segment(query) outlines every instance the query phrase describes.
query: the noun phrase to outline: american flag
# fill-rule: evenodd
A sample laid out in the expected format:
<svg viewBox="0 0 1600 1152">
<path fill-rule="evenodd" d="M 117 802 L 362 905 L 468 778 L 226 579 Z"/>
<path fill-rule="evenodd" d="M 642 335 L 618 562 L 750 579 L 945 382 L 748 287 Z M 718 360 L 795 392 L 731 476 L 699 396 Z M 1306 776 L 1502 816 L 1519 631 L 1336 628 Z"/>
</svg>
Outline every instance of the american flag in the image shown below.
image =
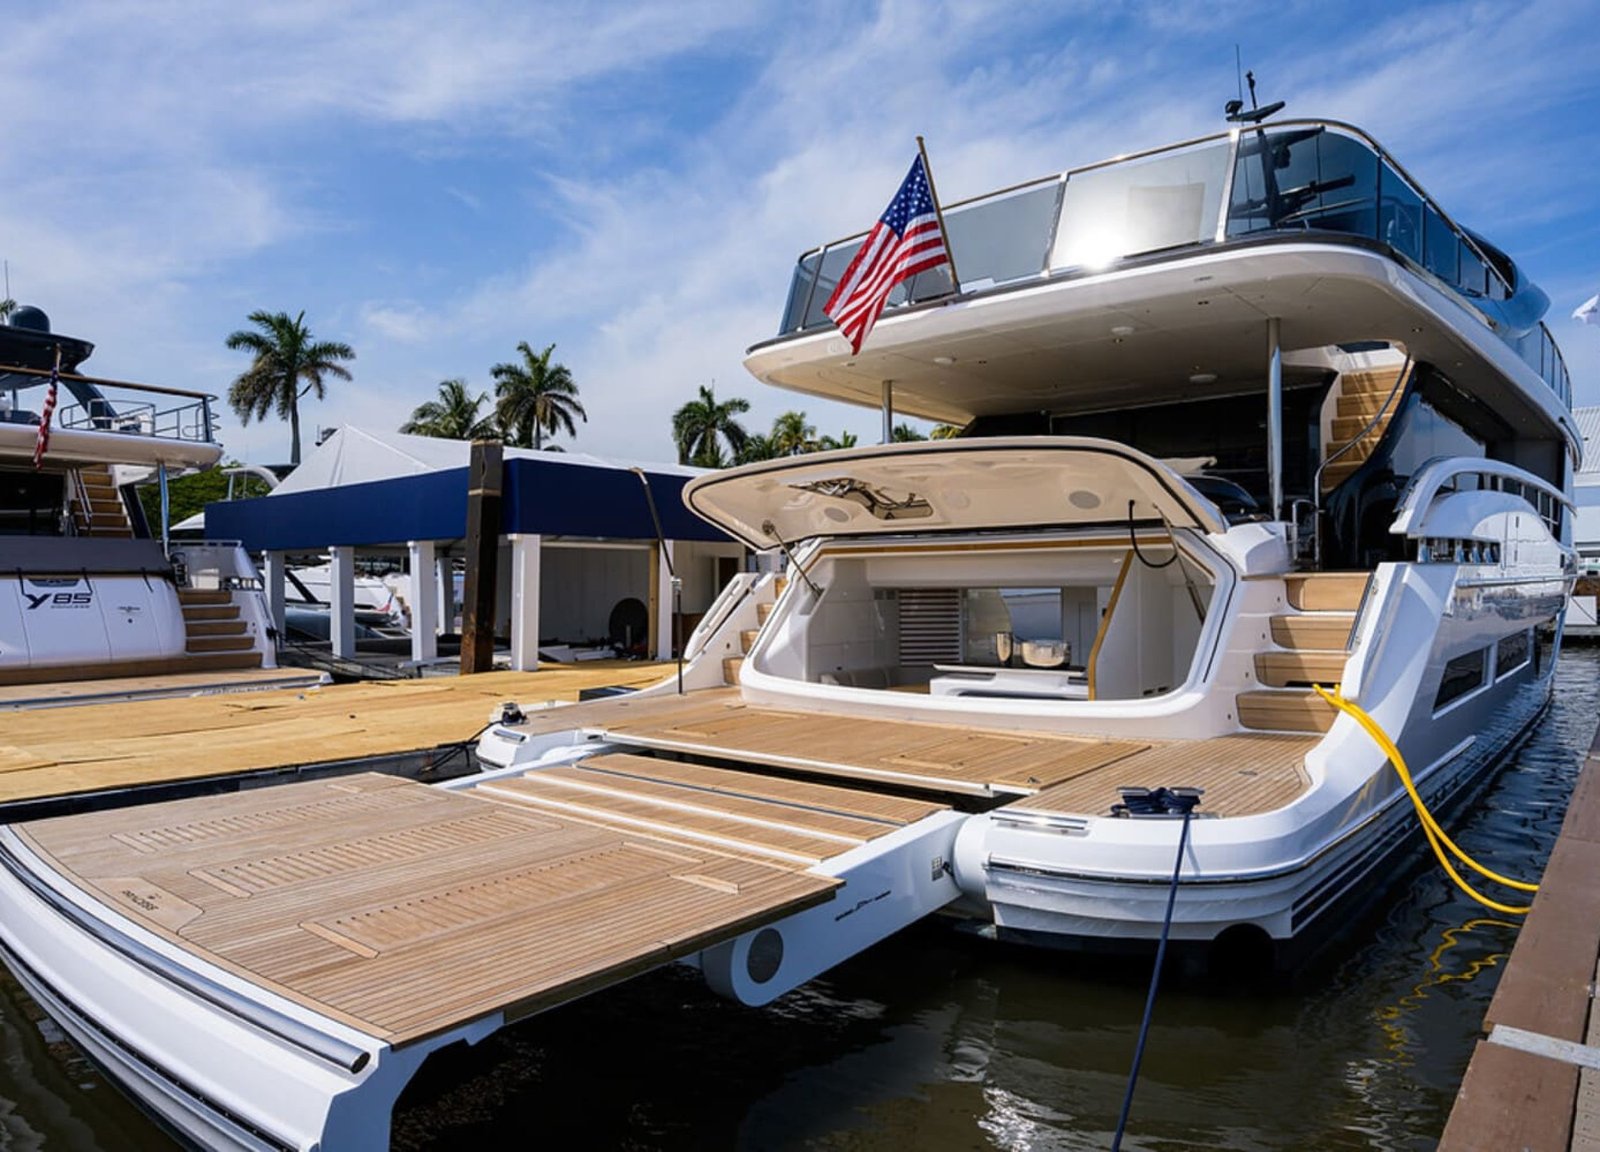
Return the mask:
<svg viewBox="0 0 1600 1152">
<path fill-rule="evenodd" d="M 48 449 L 50 437 L 50 427 L 57 401 L 61 353 L 58 348 L 50 376 L 37 434 L 33 458 L 33 465 L 36 470 L 41 467 L 43 458 Z"/>
<path fill-rule="evenodd" d="M 853 352 L 858 354 L 895 284 L 949 262 L 941 224 L 922 155 L 918 156 L 890 204 L 861 246 L 823 309 L 850 341 Z"/>
</svg>

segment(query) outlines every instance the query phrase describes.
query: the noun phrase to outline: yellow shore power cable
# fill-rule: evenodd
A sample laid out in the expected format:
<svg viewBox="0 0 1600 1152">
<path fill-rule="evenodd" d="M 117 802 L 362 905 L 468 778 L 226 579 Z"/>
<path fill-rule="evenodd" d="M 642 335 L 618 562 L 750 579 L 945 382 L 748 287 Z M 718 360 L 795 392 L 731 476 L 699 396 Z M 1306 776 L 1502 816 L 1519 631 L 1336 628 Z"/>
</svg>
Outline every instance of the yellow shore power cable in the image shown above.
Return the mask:
<svg viewBox="0 0 1600 1152">
<path fill-rule="evenodd" d="M 1538 885 L 1508 878 L 1480 864 L 1461 849 L 1448 837 L 1427 808 L 1417 790 L 1402 755 L 1394 743 L 1371 716 L 1358 705 L 1318 685 L 1313 685 L 1314 691 L 1332 706 L 1352 717 L 1388 757 L 1412 802 L 1429 843 L 1444 870 L 1461 890 L 1485 907 L 1507 914 L 1520 915 L 1528 913 L 1532 906 L 1512 906 L 1492 900 L 1472 888 L 1454 868 L 1443 850 L 1447 847 L 1455 858 L 1479 874 L 1501 885 L 1523 892 L 1537 893 Z"/>
</svg>

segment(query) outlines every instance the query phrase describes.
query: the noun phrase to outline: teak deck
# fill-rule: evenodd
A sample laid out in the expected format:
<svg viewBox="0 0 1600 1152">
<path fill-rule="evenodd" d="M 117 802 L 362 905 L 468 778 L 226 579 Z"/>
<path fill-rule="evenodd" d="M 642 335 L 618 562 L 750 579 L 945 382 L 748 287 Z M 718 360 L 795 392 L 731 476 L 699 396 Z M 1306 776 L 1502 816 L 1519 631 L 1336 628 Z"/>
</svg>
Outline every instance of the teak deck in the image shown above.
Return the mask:
<svg viewBox="0 0 1600 1152">
<path fill-rule="evenodd" d="M 990 729 L 931 722 L 812 713 L 744 703 L 735 688 L 634 700 L 614 699 L 536 715 L 529 723 L 536 732 L 588 727 L 608 739 L 636 746 L 947 793 L 1027 795 L 1089 773 L 1151 747 L 1145 742 Z"/>
<path fill-rule="evenodd" d="M 198 956 L 379 1039 L 399 1045 L 502 1010 L 512 1019 L 613 983 L 829 898 L 838 881 L 803 869 L 939 810 L 939 805 L 628 757 L 603 757 L 583 766 L 462 793 L 370 774 L 18 825 L 19 835 L 67 879 L 122 914 Z"/>
</svg>

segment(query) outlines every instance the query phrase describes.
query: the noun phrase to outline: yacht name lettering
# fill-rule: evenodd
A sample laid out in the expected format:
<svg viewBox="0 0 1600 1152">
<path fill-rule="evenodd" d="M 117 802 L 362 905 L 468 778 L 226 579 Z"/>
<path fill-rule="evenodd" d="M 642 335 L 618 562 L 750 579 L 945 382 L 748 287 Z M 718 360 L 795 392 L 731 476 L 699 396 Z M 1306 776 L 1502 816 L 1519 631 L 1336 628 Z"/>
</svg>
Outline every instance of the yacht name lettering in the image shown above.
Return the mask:
<svg viewBox="0 0 1600 1152">
<path fill-rule="evenodd" d="M 53 607 L 86 607 L 92 603 L 93 593 L 89 591 L 74 592 L 34 593 L 25 591 L 21 594 L 29 601 L 28 611 L 35 610 L 47 602 Z"/>
<path fill-rule="evenodd" d="M 123 889 L 121 895 L 133 904 L 143 910 L 150 912 L 159 911 L 159 904 L 150 898 L 141 895 L 130 889 Z"/>
</svg>

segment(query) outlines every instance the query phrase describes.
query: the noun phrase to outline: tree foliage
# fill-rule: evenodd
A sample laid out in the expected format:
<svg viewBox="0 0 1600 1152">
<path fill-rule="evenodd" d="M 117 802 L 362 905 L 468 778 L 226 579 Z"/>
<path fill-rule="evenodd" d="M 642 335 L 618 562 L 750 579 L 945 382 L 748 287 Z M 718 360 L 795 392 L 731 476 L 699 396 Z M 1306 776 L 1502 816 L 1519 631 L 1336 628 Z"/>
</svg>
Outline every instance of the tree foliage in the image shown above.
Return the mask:
<svg viewBox="0 0 1600 1152">
<path fill-rule="evenodd" d="M 256 328 L 234 331 L 225 340 L 227 348 L 252 353 L 252 364 L 231 384 L 227 400 L 244 425 L 273 413 L 291 423 L 291 463 L 298 464 L 302 458 L 298 401 L 309 393 L 323 399 L 327 375 L 350 381 L 351 373 L 339 362 L 355 359 L 355 352 L 347 343 L 332 341 L 316 341 L 305 324 L 303 309 L 293 320 L 284 312 L 271 313 L 258 309 L 247 318 Z"/>
<path fill-rule="evenodd" d="M 238 466 L 239 462 L 230 459 L 213 468 L 171 479 L 168 483 L 170 524 L 175 525 L 204 509 L 206 504 L 227 499 L 230 478 L 224 473 L 224 469 Z M 151 480 L 137 486 L 137 493 L 147 521 L 153 533 L 160 534 L 160 495 L 158 482 Z M 236 498 L 265 496 L 270 490 L 266 482 L 257 476 L 245 474 L 235 478 L 234 493 Z"/>
<path fill-rule="evenodd" d="M 452 378 L 441 382 L 438 387 L 438 397 L 417 406 L 408 421 L 400 427 L 399 432 L 445 439 L 468 440 L 494 438 L 499 432 L 493 417 L 480 417 L 480 409 L 488 398 L 484 392 L 472 397 L 464 378 Z"/>
<path fill-rule="evenodd" d="M 748 401 L 737 397 L 722 401 L 716 400 L 712 387 L 700 385 L 698 397 L 679 408 L 673 415 L 673 435 L 680 463 L 709 468 L 724 467 L 730 459 L 740 460 L 751 437 L 735 417 L 749 411 Z"/>
<path fill-rule="evenodd" d="M 495 417 L 508 446 L 542 449 L 544 436 L 564 430 L 568 435 L 576 435 L 574 417 L 587 422 L 586 412 L 578 397 L 578 389 L 568 368 L 551 358 L 556 344 L 548 344 L 541 353 L 535 353 L 525 340 L 517 344 L 518 361 L 493 365 L 491 374 L 495 381 L 496 409 Z"/>
</svg>

